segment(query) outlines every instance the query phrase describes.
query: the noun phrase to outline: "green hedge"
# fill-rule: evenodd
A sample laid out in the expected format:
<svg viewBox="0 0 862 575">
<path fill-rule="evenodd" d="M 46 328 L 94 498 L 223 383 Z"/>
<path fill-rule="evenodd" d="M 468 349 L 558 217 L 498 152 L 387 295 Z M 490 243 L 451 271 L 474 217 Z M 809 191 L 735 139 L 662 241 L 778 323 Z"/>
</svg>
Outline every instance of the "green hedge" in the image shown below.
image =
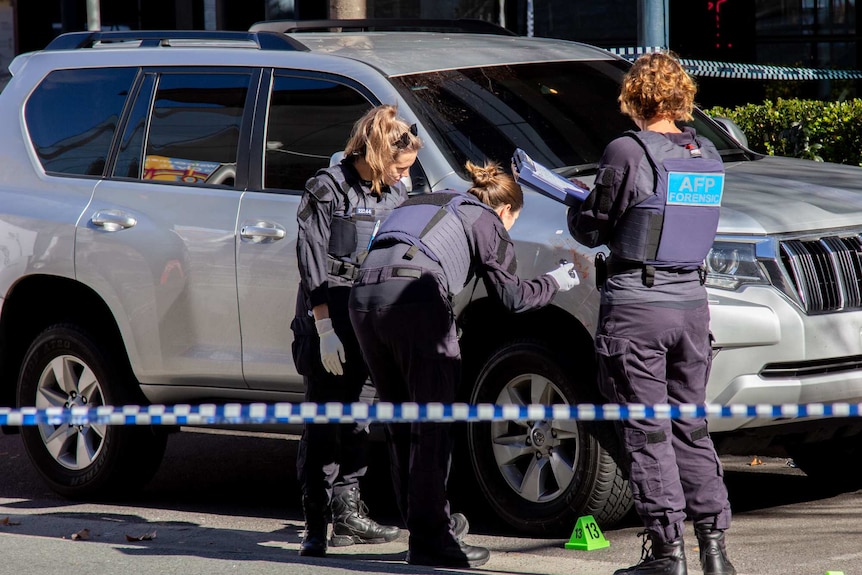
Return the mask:
<svg viewBox="0 0 862 575">
<path fill-rule="evenodd" d="M 766 154 L 789 156 L 862 166 L 862 98 L 835 102 L 788 99 L 779 99 L 775 102 L 767 101 L 762 104 L 749 104 L 732 109 L 716 107 L 704 111 L 710 115 L 727 117 L 734 121 L 746 135 L 750 149 Z"/>
</svg>

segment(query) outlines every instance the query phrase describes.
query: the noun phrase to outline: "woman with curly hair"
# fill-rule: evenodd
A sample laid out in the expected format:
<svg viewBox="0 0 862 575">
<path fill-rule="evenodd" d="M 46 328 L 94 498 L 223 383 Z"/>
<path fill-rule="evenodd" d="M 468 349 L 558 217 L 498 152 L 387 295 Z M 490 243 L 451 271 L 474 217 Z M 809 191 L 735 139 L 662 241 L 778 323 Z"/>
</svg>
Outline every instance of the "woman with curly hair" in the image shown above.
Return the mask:
<svg viewBox="0 0 862 575">
<path fill-rule="evenodd" d="M 619 99 L 621 109 L 640 128 L 610 142 L 600 161 L 593 191 L 581 207 L 569 210 L 569 228 L 575 239 L 588 246 L 607 244 L 610 250 L 605 269 L 596 342 L 601 393 L 612 403 L 703 404 L 712 356 L 704 262 L 716 233 L 724 178 L 723 164 L 714 144 L 680 123 L 692 118 L 695 84 L 673 55 L 656 53 L 641 56 L 625 75 Z M 635 507 L 645 526 L 644 552 L 640 564 L 617 571 L 615 575 L 687 575 L 683 536 L 685 517 L 692 519 L 705 575 L 735 575 L 735 569 L 727 558 L 724 532 L 730 527 L 731 513 L 721 465 L 708 432 L 706 419 L 701 418 L 620 421 L 618 430 L 624 447 Z"/>
<path fill-rule="evenodd" d="M 460 381 L 461 359 L 451 299 L 477 276 L 483 279 L 488 292 L 515 313 L 548 304 L 557 292 L 568 290 L 578 282 L 570 263 L 532 280 L 521 280 L 514 272 L 516 265 L 514 248 L 508 233 L 524 203 L 522 191 L 513 178 L 492 161 L 480 167 L 467 162 L 474 186 L 466 193 L 444 191 L 415 196 L 396 208 L 382 225 L 352 289 L 349 304 L 351 321 L 381 400 L 394 403 L 454 403 Z M 451 514 L 446 491 L 452 448 L 449 422 L 388 424 L 386 429 L 390 447 L 393 481 L 400 510 L 410 531 L 407 560 L 411 564 L 453 567 L 476 567 L 489 561 L 489 549 L 466 544 L 463 540 L 469 526 L 460 513 Z"/>
</svg>

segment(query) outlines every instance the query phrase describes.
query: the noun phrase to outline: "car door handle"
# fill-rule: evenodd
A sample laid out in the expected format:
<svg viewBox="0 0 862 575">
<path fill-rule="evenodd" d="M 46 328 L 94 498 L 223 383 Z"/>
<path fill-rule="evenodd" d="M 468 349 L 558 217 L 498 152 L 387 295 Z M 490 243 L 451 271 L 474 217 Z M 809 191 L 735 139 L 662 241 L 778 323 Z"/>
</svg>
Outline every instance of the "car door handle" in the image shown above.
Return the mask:
<svg viewBox="0 0 862 575">
<path fill-rule="evenodd" d="M 116 231 L 130 228 L 136 225 L 138 221 L 134 217 L 117 210 L 112 210 L 99 210 L 91 217 L 90 222 L 95 226 L 103 229 L 107 231 Z"/>
<path fill-rule="evenodd" d="M 242 238 L 257 242 L 268 241 L 276 241 L 284 238 L 286 234 L 285 229 L 278 225 L 265 222 L 258 222 L 253 225 L 243 225 L 240 232 Z"/>
</svg>

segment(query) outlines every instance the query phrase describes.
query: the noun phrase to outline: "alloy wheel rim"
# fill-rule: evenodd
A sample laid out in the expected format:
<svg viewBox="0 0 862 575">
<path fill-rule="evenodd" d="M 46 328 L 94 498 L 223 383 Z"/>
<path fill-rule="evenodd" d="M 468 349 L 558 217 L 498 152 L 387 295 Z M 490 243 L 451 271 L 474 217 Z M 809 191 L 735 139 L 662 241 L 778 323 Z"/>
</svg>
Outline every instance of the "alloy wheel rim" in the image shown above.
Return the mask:
<svg viewBox="0 0 862 575">
<path fill-rule="evenodd" d="M 36 409 L 86 407 L 97 407 L 105 404 L 102 386 L 89 366 L 78 358 L 70 355 L 63 355 L 55 358 L 47 365 L 40 376 L 36 392 L 35 405 Z M 47 423 L 39 423 L 39 430 L 44 446 L 52 458 L 58 463 L 69 470 L 80 471 L 91 465 L 99 456 L 103 448 L 108 426 L 101 424 L 73 424 L 65 422 L 58 425 Z"/>
<path fill-rule="evenodd" d="M 535 421 L 500 421 L 491 423 L 491 439 L 493 455 L 499 471 L 509 487 L 522 498 L 533 503 L 545 503 L 553 500 L 564 494 L 574 478 L 579 456 L 578 442 L 579 434 L 576 420 L 551 420 Z M 551 405 L 555 404 L 570 405 L 559 389 L 550 379 L 537 374 L 524 374 L 508 381 L 497 397 L 496 403 L 524 406 L 531 404 Z"/>
</svg>

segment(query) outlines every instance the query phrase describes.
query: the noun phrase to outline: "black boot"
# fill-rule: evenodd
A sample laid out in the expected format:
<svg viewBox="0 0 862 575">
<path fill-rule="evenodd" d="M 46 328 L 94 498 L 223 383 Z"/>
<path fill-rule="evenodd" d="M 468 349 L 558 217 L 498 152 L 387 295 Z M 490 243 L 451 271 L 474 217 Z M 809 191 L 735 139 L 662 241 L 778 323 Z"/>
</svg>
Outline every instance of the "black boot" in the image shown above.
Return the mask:
<svg viewBox="0 0 862 575">
<path fill-rule="evenodd" d="M 299 555 L 303 556 L 320 557 L 325 557 L 327 548 L 328 508 L 317 502 L 312 501 L 309 497 L 303 496 L 303 510 L 305 518 L 305 532 L 300 546 Z"/>
<path fill-rule="evenodd" d="M 736 575 L 736 570 L 727 557 L 726 550 L 725 535 L 723 530 L 715 529 L 709 524 L 695 525 L 695 532 L 699 545 L 699 555 L 704 575 Z"/>
<path fill-rule="evenodd" d="M 333 533 L 329 543 L 334 547 L 351 545 L 355 543 L 382 543 L 395 540 L 400 534 L 399 528 L 392 526 L 382 526 L 368 516 L 366 504 L 361 501 L 359 491 L 355 486 L 334 497 L 331 506 L 333 517 Z"/>
<path fill-rule="evenodd" d="M 641 561 L 636 565 L 629 568 L 615 571 L 614 575 L 688 575 L 684 550 L 684 545 L 682 537 L 672 541 L 666 542 L 661 541 L 646 532 L 641 533 L 644 538 Z M 652 543 L 648 547 L 648 541 Z"/>
<path fill-rule="evenodd" d="M 461 540 L 453 540 L 448 541 L 441 549 L 418 549 L 412 548 L 408 550 L 406 559 L 409 564 L 441 567 L 464 568 L 477 567 L 486 564 L 490 557 L 490 552 L 487 548 L 470 545 Z"/>
</svg>

